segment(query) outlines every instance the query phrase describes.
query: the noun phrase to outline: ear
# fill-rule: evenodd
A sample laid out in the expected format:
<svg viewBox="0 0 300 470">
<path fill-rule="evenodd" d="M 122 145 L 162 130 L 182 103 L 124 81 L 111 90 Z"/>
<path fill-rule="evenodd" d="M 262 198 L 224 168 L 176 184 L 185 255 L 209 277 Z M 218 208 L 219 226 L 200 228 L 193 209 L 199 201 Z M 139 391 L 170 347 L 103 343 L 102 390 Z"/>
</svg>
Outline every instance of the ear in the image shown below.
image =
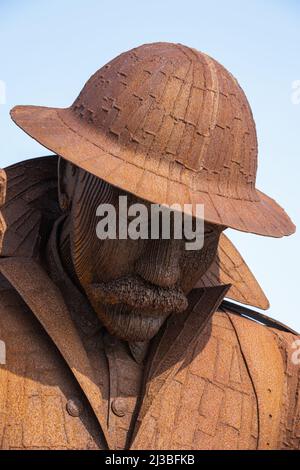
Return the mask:
<svg viewBox="0 0 300 470">
<path fill-rule="evenodd" d="M 74 193 L 76 185 L 79 169 L 74 165 L 61 157 L 59 157 L 58 164 L 58 198 L 60 207 L 62 211 L 66 212 L 70 208 Z"/>
</svg>

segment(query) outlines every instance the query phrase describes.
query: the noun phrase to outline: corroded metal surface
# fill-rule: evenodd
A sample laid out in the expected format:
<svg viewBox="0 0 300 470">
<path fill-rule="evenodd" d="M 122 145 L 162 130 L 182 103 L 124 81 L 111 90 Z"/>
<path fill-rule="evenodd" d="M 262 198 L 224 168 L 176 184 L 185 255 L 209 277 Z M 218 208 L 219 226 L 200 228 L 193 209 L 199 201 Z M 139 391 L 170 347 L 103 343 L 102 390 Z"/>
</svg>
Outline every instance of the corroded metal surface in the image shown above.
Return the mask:
<svg viewBox="0 0 300 470">
<path fill-rule="evenodd" d="M 264 345 L 270 344 L 278 362 L 281 350 L 285 358 L 295 336 L 276 330 L 271 330 L 242 317 L 233 319 L 239 326 L 233 324 L 229 310 L 215 313 L 211 321 L 192 346 L 185 351 L 183 366 L 169 376 L 163 386 L 155 395 L 155 399 L 143 417 L 137 421 L 135 434 L 132 436 L 132 407 L 140 384 L 133 385 L 140 375 L 137 364 L 125 362 L 121 344 L 117 340 L 115 346 L 117 369 L 111 369 L 111 362 L 106 360 L 106 352 L 104 348 L 97 349 L 97 359 L 101 374 L 101 381 L 96 383 L 102 391 L 103 401 L 107 404 L 110 399 L 107 384 L 110 375 L 117 373 L 119 380 L 115 392 L 126 404 L 121 413 L 113 413 L 118 408 L 116 403 L 111 408 L 114 417 L 111 430 L 114 448 L 130 447 L 140 449 L 242 449 L 299 447 L 299 427 L 300 409 L 297 397 L 299 370 L 285 359 L 270 375 L 269 360 L 273 364 L 274 357 L 255 357 L 256 351 L 250 347 L 254 345 L 255 337 L 260 337 Z M 92 408 L 67 364 L 20 297 L 2 278 L 1 283 L 1 336 L 11 345 L 7 367 L 0 370 L 2 392 L 0 401 L 1 409 L 5 411 L 1 424 L 1 436 L 2 448 L 105 449 L 107 445 Z M 83 410 L 79 416 L 74 416 L 68 412 L 69 403 L 75 396 Z M 269 427 L 263 427 L 262 414 L 275 426 L 270 436 Z M 61 329 L 61 341 L 69 342 L 68 331 Z M 240 329 L 248 337 L 249 351 L 240 335 Z M 288 394 L 280 393 L 279 383 L 289 390 Z M 69 352 L 76 360 L 79 352 L 71 348 Z M 280 402 L 280 407 L 273 400 L 274 392 Z M 106 404 L 103 410 L 104 417 L 110 408 Z M 154 372 L 149 381 L 149 387 L 156 377 Z M 163 351 L 163 342 L 158 349 L 159 356 Z M 144 401 L 149 399 L 148 390 L 143 396 Z M 103 342 L 102 335 L 99 331 L 99 343 Z M 11 343 L 11 336 L 20 340 Z M 158 364 L 162 367 L 164 363 L 162 357 Z M 265 388 L 265 394 L 259 391 Z M 278 414 L 281 421 L 278 426 Z"/>
<path fill-rule="evenodd" d="M 67 109 L 19 106 L 12 110 L 12 117 L 17 124 L 46 147 L 82 168 L 107 181 L 146 200 L 161 203 L 204 203 L 207 221 L 235 228 L 243 231 L 278 237 L 294 233 L 295 226 L 278 204 L 255 188 L 257 160 L 257 142 L 255 126 L 247 99 L 233 76 L 221 65 L 205 54 L 185 46 L 168 43 L 156 43 L 138 47 L 120 55 L 96 72 L 87 83 L 72 106 Z"/>
<path fill-rule="evenodd" d="M 6 363 L 0 366 L 0 448 L 7 449 L 300 449 L 300 368 L 291 358 L 297 336 L 281 324 L 224 300 L 225 296 L 246 304 L 267 309 L 268 301 L 245 262 L 223 232 L 226 227 L 277 237 L 294 232 L 293 223 L 278 205 L 255 188 L 257 148 L 255 126 L 246 97 L 231 74 L 214 60 L 199 52 L 181 45 L 159 43 L 142 46 L 122 54 L 101 69 L 90 79 L 73 105 L 65 110 L 37 107 L 17 107 L 12 112 L 13 119 L 29 134 L 59 155 L 22 162 L 0 172 L 0 339 L 5 342 L 7 351 Z M 205 233 L 203 250 L 188 254 L 179 240 L 130 240 L 98 241 L 95 232 L 95 209 L 100 202 L 114 202 L 122 191 L 127 191 L 134 202 L 143 198 L 148 202 L 205 203 Z"/>
</svg>

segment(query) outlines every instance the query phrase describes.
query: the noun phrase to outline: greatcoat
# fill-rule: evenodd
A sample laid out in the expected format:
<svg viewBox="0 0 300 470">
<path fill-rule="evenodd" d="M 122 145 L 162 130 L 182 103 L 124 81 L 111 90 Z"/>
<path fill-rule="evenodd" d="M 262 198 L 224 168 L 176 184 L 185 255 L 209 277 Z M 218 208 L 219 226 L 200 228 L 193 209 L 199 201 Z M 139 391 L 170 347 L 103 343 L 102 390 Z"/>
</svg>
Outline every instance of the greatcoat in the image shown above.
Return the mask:
<svg viewBox="0 0 300 470">
<path fill-rule="evenodd" d="M 272 449 L 300 448 L 300 366 L 292 359 L 297 335 L 283 325 L 255 312 L 224 300 L 225 295 L 240 290 L 240 296 L 230 296 L 257 306 L 261 292 L 250 273 L 236 263 L 231 269 L 233 274 L 227 274 L 227 284 L 209 282 L 210 277 L 189 295 L 189 307 L 183 315 L 170 317 L 152 342 L 144 360 L 136 354 L 135 347 L 110 336 L 101 325 L 86 299 L 64 272 L 58 253 L 56 234 L 61 220 L 55 194 L 56 189 L 54 157 L 20 163 L 7 169 L 7 192 L 1 215 L 3 237 L 0 265 L 0 339 L 6 350 L 5 364 L 0 364 L 0 448 L 5 449 Z M 236 279 L 244 272 L 244 286 Z"/>
</svg>

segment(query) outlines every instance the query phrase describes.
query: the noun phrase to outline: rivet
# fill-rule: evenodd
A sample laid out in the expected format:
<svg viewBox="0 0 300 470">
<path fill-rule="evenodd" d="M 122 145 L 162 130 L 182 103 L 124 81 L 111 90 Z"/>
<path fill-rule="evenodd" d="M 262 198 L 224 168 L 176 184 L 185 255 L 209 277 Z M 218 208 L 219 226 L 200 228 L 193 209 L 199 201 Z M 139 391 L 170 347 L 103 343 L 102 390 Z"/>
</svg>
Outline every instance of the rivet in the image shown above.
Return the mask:
<svg viewBox="0 0 300 470">
<path fill-rule="evenodd" d="M 83 408 L 82 404 L 80 400 L 76 398 L 71 398 L 73 399 L 69 399 L 66 405 L 67 412 L 73 417 L 79 417 L 83 410 Z"/>
<path fill-rule="evenodd" d="M 114 414 L 119 417 L 123 417 L 125 415 L 126 411 L 126 404 L 123 398 L 117 398 L 113 400 L 111 404 L 111 408 Z"/>
</svg>

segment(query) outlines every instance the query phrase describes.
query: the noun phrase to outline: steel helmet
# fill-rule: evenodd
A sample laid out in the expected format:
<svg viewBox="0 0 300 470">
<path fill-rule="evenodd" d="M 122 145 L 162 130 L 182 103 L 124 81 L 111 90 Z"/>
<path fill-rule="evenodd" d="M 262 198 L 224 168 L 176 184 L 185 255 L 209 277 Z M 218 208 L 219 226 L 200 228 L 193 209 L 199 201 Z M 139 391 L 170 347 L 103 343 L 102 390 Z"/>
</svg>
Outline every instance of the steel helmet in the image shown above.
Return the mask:
<svg viewBox="0 0 300 470">
<path fill-rule="evenodd" d="M 244 93 L 234 77 L 216 61 L 205 54 L 180 44 L 156 43 L 141 46 L 121 54 L 96 72 L 88 81 L 71 107 L 65 109 L 34 106 L 16 106 L 11 112 L 12 119 L 27 133 L 47 148 L 85 170 L 128 192 L 154 203 L 176 204 L 204 204 L 206 221 L 243 231 L 275 237 L 292 234 L 296 228 L 279 204 L 255 188 L 257 164 L 257 139 L 255 125 L 250 107 Z"/>
</svg>

